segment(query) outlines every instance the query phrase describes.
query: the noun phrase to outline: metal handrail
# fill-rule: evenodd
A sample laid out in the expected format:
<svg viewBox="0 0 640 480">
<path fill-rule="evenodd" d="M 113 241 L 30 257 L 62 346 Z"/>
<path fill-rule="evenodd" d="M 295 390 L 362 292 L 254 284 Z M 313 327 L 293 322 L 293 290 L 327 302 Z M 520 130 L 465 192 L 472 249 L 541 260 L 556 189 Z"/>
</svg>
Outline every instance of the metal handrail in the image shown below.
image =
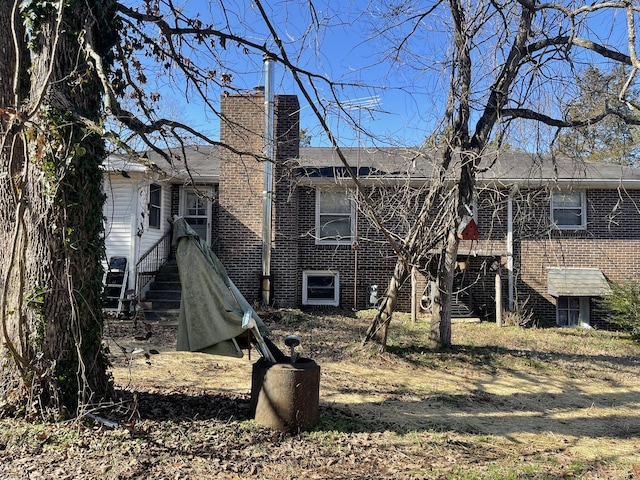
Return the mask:
<svg viewBox="0 0 640 480">
<path fill-rule="evenodd" d="M 164 236 L 155 243 L 139 260 L 135 266 L 135 271 L 136 285 L 135 283 L 136 298 L 143 291 L 146 286 L 154 280 L 156 275 L 161 267 L 166 264 L 170 257 L 171 251 L 171 232 L 167 232 Z"/>
</svg>

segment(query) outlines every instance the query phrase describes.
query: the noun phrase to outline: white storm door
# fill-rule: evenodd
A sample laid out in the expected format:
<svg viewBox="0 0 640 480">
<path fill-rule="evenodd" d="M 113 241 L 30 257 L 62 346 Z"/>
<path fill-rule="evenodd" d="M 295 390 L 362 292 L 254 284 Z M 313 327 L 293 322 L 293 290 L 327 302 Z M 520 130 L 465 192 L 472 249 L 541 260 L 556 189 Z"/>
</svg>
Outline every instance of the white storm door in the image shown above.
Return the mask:
<svg viewBox="0 0 640 480">
<path fill-rule="evenodd" d="M 200 238 L 206 240 L 207 245 L 211 245 L 211 213 L 210 188 L 206 187 L 196 189 L 190 188 L 184 188 L 181 200 L 181 214 L 187 222 L 200 237 Z"/>
</svg>

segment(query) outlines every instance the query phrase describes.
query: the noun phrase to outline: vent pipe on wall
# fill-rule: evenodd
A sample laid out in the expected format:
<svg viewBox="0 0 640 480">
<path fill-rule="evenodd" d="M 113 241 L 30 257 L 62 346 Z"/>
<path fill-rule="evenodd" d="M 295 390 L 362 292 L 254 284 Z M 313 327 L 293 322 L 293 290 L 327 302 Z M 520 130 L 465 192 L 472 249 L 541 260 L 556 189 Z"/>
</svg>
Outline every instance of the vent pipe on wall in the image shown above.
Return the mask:
<svg viewBox="0 0 640 480">
<path fill-rule="evenodd" d="M 262 263 L 261 294 L 263 305 L 270 305 L 272 301 L 272 284 L 271 267 L 272 211 L 273 189 L 273 169 L 275 160 L 274 109 L 273 76 L 273 69 L 274 59 L 265 54 L 263 62 L 265 75 L 264 102 L 265 107 L 264 138 L 264 155 L 266 159 L 264 163 L 263 208 L 262 243 Z"/>
</svg>

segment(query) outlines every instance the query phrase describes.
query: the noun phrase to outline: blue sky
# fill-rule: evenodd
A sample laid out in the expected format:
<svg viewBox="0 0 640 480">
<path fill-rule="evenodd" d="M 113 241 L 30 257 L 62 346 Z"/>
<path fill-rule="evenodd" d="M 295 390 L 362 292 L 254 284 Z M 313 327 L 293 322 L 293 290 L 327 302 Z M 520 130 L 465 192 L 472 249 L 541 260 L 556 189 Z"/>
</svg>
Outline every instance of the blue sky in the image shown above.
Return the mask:
<svg viewBox="0 0 640 480">
<path fill-rule="evenodd" d="M 421 43 L 414 44 L 420 51 L 420 56 L 402 64 L 394 64 L 384 57 L 393 41 L 392 35 L 406 33 L 406 29 L 385 31 L 386 38 L 372 35 L 372 25 L 392 25 L 395 18 L 388 18 L 386 24 L 373 17 L 379 11 L 379 3 L 371 0 L 353 0 L 349 2 L 314 0 L 316 18 L 322 26 L 318 31 L 307 30 L 311 17 L 307 2 L 282 0 L 269 2 L 265 0 L 265 7 L 269 11 L 290 55 L 304 68 L 333 80 L 362 86 L 345 86 L 337 90 L 338 99 L 353 105 L 350 111 L 353 117 L 360 120 L 362 127 L 374 135 L 375 140 L 365 134 L 360 134 L 347 122 L 342 121 L 336 109 L 329 111 L 326 117 L 341 145 L 348 146 L 375 144 L 417 145 L 421 143 L 433 130 L 442 117 L 446 92 L 447 73 L 441 62 L 446 59 L 447 17 L 443 12 L 433 12 L 421 27 Z M 238 54 L 232 45 L 219 52 L 221 62 L 233 71 L 235 88 L 248 91 L 264 83 L 261 53 Z M 229 11 L 227 17 L 235 34 L 254 39 L 258 43 L 269 42 L 267 29 L 252 2 L 224 0 Z M 168 111 L 179 119 L 195 124 L 217 138 L 218 128 L 217 118 L 206 114 L 199 102 L 187 103 L 179 92 L 174 95 L 165 95 Z M 309 130 L 314 145 L 328 145 L 327 139 L 300 94 L 301 101 L 301 126 Z M 624 42 L 626 35 L 623 14 L 612 24 L 611 13 L 598 15 L 596 23 L 605 36 L 612 31 L 618 42 Z M 275 94 L 299 94 L 290 74 L 281 65 L 275 64 Z M 193 16 L 200 14 L 203 21 L 211 17 L 207 0 L 185 0 L 184 7 Z M 478 49 L 474 61 L 491 72 L 492 57 L 482 55 Z M 331 93 L 320 81 L 317 85 L 321 97 L 331 99 Z M 415 2 L 423 10 L 433 2 Z M 223 18 L 217 10 L 213 18 Z M 220 91 L 213 91 L 212 96 L 219 97 Z M 361 104 L 375 108 L 357 108 Z M 215 25 L 222 29 L 221 21 Z"/>
<path fill-rule="evenodd" d="M 362 84 L 361 88 L 353 86 L 340 88 L 337 94 L 339 99 L 352 105 L 348 112 L 376 137 L 373 141 L 367 134 L 359 133 L 350 125 L 341 120 L 341 115 L 333 108 L 326 117 L 340 143 L 347 146 L 376 143 L 419 144 L 431 130 L 433 121 L 418 117 L 428 100 L 426 94 L 404 92 L 392 84 L 407 86 L 407 79 L 402 79 L 397 73 L 389 78 L 389 65 L 377 65 L 385 48 L 380 40 L 370 39 L 369 17 L 365 12 L 369 1 L 358 0 L 348 3 L 349 12 L 326 2 L 314 2 L 319 18 L 323 18 L 324 27 L 320 29 L 320 36 L 312 36 L 302 41 L 309 19 L 306 8 L 300 10 L 297 2 L 273 2 L 274 16 L 280 20 L 277 24 L 280 34 L 288 47 L 290 55 L 299 55 L 299 62 L 306 69 L 336 81 Z M 186 101 L 180 91 L 171 94 L 163 86 L 166 113 L 204 129 L 217 138 L 218 130 L 217 119 L 206 112 L 199 101 Z M 260 53 L 249 53 L 243 62 L 232 47 L 220 54 L 234 72 L 233 87 L 249 90 L 264 83 Z M 236 31 L 259 40 L 268 36 L 255 9 L 239 0 L 232 8 L 246 24 Z M 301 95 L 299 95 L 301 103 L 301 126 L 310 132 L 313 145 L 329 145 L 328 141 Z M 300 94 L 290 74 L 277 62 L 274 68 L 275 94 Z M 209 17 L 207 1 L 187 2 L 184 6 L 199 12 L 202 18 Z M 327 99 L 331 98 L 331 92 L 319 81 L 320 95 Z"/>
</svg>

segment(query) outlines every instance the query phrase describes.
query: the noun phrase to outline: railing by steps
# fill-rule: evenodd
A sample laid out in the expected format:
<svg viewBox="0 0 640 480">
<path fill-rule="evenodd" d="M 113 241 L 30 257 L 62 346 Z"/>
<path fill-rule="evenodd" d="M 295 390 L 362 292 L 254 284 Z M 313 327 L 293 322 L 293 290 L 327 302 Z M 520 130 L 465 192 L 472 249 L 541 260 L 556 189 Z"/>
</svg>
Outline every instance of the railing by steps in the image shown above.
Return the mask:
<svg viewBox="0 0 640 480">
<path fill-rule="evenodd" d="M 154 279 L 159 269 L 168 262 L 171 252 L 171 232 L 168 232 L 152 247 L 144 254 L 136 264 L 135 268 L 136 280 L 136 297 L 140 295 L 144 290 Z"/>
</svg>

